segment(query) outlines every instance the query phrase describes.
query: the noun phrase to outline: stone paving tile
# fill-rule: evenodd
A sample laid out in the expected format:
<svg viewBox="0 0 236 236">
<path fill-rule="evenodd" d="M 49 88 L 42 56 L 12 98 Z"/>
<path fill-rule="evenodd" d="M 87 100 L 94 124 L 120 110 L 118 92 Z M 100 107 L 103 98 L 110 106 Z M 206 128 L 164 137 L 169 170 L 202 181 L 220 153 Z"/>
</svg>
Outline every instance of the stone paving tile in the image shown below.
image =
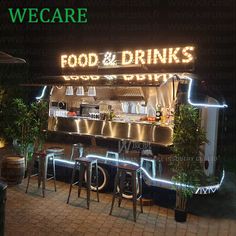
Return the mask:
<svg viewBox="0 0 236 236">
<path fill-rule="evenodd" d="M 137 207 L 137 222 L 133 222 L 132 202 L 124 199 L 120 208 L 116 204 L 111 217 L 109 214 L 112 196 L 108 193 L 100 193 L 100 203 L 95 200 L 91 201 L 90 211 L 86 209 L 85 191 L 82 195 L 82 198 L 77 199 L 77 189 L 73 188 L 70 204 L 66 204 L 68 193 L 69 185 L 61 182 L 57 182 L 58 192 L 53 192 L 53 183 L 49 182 L 47 184 L 46 198 L 42 198 L 41 191 L 37 189 L 36 181 L 32 180 L 28 194 L 25 194 L 26 180 L 21 185 L 8 188 L 7 192 L 6 215 L 6 236 L 70 236 L 92 236 L 96 235 L 101 236 L 125 236 L 129 235 L 138 236 L 163 236 L 161 235 L 176 236 L 205 236 L 217 235 L 222 236 L 227 235 L 231 236 L 236 235 L 236 220 L 205 218 L 189 214 L 186 223 L 175 223 L 173 210 L 156 206 L 145 206 L 143 215 Z M 96 195 L 92 192 L 92 199 L 96 199 Z"/>
</svg>

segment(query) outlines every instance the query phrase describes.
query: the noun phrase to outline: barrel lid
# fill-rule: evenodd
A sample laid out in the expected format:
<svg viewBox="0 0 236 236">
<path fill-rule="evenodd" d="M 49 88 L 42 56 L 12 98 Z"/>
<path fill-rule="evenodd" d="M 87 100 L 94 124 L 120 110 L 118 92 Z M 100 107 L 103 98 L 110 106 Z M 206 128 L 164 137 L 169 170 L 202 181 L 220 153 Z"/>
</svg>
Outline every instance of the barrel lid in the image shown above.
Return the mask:
<svg viewBox="0 0 236 236">
<path fill-rule="evenodd" d="M 4 182 L 0 180 L 0 192 L 4 191 L 7 187 L 7 184 Z"/>
<path fill-rule="evenodd" d="M 8 156 L 6 157 L 5 158 L 5 159 L 10 160 L 17 160 L 22 159 L 23 161 L 24 158 L 20 156 Z"/>
</svg>

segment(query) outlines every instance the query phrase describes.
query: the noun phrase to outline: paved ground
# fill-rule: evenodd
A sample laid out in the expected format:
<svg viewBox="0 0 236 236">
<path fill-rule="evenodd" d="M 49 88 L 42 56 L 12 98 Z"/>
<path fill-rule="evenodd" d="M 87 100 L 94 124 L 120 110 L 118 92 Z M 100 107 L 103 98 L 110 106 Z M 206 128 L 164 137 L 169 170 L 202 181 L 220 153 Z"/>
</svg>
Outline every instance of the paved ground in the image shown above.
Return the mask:
<svg viewBox="0 0 236 236">
<path fill-rule="evenodd" d="M 66 201 L 69 185 L 61 182 L 57 182 L 58 187 L 58 191 L 54 193 L 52 183 L 48 183 L 47 188 L 47 194 L 45 200 L 41 197 L 40 192 L 36 187 L 36 182 L 32 181 L 29 190 L 29 194 L 25 194 L 26 180 L 21 185 L 8 188 L 6 210 L 6 235 L 20 236 L 21 235 L 47 235 L 51 236 L 70 235 L 110 235 L 114 236 L 119 235 L 132 235 L 136 236 L 143 235 L 166 235 L 170 236 L 174 235 L 185 236 L 196 235 L 205 236 L 203 235 L 222 236 L 226 235 L 231 236 L 236 235 L 236 220 L 232 219 L 222 219 L 211 217 L 202 217 L 189 214 L 186 223 L 176 223 L 174 219 L 174 214 L 173 210 L 156 206 L 144 206 L 144 214 L 138 213 L 137 223 L 133 223 L 132 212 L 132 206 L 130 201 L 123 201 L 121 208 L 115 207 L 113 212 L 113 216 L 109 215 L 111 200 L 111 194 L 100 194 L 100 202 L 92 201 L 90 210 L 86 210 L 86 200 L 81 198 L 77 200 L 76 187 L 73 189 L 73 193 L 71 197 L 71 203 L 67 206 Z M 82 198 L 86 193 L 82 192 Z M 92 196 L 95 198 L 95 192 Z"/>
</svg>

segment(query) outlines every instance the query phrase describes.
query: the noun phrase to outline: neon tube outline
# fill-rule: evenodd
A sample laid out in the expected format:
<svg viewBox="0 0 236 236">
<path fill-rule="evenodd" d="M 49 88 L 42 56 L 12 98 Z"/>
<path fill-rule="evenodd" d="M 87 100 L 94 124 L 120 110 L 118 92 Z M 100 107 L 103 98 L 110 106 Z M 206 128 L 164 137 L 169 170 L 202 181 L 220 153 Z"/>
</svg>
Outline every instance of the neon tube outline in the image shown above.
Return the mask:
<svg viewBox="0 0 236 236">
<path fill-rule="evenodd" d="M 47 86 L 43 86 L 45 87 L 42 89 L 41 95 L 36 97 L 36 100 L 38 100 L 42 99 L 45 95 L 46 90 Z"/>
<path fill-rule="evenodd" d="M 193 186 L 188 185 L 179 183 L 175 183 L 172 181 L 167 180 L 158 178 L 154 178 L 150 176 L 148 172 L 142 167 L 141 168 L 149 180 L 156 182 L 165 183 L 165 184 L 174 185 L 180 186 L 193 188 Z M 114 160 L 113 158 L 109 158 L 93 154 L 90 154 L 85 157 L 91 157 L 99 159 L 122 163 L 127 164 L 135 165 L 136 166 L 140 166 L 136 163 L 131 161 L 119 160 Z M 202 187 L 208 190 L 215 188 L 216 190 L 219 189 L 222 184 L 225 177 L 225 172 L 223 169 L 223 171 L 220 183 L 215 185 L 204 186 L 198 187 L 195 193 L 196 194 L 198 194 Z M 66 160 L 58 159 L 56 158 L 55 160 L 59 162 L 74 165 L 74 163 L 75 162 Z"/>
<path fill-rule="evenodd" d="M 222 104 L 222 105 L 202 103 L 195 103 L 191 101 L 192 85 L 192 83 L 193 79 L 189 77 L 185 76 L 184 77 L 183 79 L 185 79 L 189 80 L 189 85 L 187 97 L 188 101 L 189 104 L 193 106 L 201 107 L 205 107 L 220 108 L 226 108 L 229 106 L 226 104 Z"/>
</svg>

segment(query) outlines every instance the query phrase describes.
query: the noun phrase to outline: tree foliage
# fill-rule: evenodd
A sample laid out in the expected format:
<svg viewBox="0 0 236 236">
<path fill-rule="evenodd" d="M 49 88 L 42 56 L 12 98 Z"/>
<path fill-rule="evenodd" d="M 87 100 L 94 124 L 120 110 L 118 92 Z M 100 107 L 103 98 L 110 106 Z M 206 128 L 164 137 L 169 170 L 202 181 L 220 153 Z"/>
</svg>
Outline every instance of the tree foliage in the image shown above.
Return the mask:
<svg viewBox="0 0 236 236">
<path fill-rule="evenodd" d="M 189 105 L 180 105 L 178 111 L 175 115 L 174 124 L 173 147 L 174 156 L 171 162 L 171 168 L 174 174 L 173 179 L 175 183 L 175 188 L 177 192 L 178 197 L 187 199 L 187 198 L 192 196 L 196 189 L 199 185 L 200 179 L 203 174 L 203 171 L 201 166 L 199 154 L 200 152 L 200 146 L 206 142 L 206 135 L 201 125 L 201 120 L 199 117 L 199 110 Z"/>
<path fill-rule="evenodd" d="M 26 155 L 28 152 L 32 152 L 32 149 L 38 149 L 43 143 L 45 139 L 46 135 L 45 130 L 47 126 L 47 119 L 48 105 L 46 102 L 42 101 L 39 102 L 37 101 L 30 104 L 26 104 L 23 100 L 19 98 L 15 98 L 5 107 L 3 111 L 4 119 L 4 133 L 7 139 L 17 140 L 19 142 L 20 152 L 22 155 Z"/>
</svg>

